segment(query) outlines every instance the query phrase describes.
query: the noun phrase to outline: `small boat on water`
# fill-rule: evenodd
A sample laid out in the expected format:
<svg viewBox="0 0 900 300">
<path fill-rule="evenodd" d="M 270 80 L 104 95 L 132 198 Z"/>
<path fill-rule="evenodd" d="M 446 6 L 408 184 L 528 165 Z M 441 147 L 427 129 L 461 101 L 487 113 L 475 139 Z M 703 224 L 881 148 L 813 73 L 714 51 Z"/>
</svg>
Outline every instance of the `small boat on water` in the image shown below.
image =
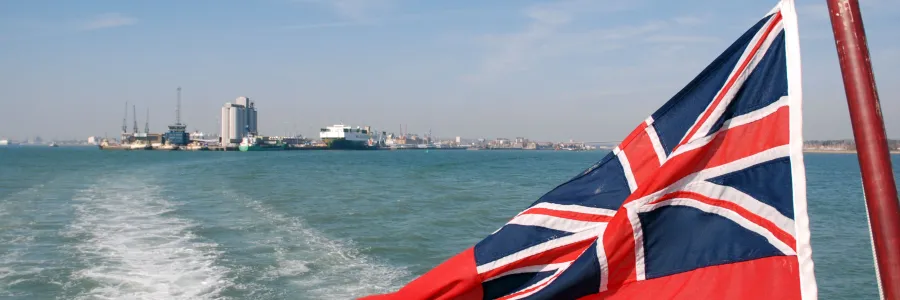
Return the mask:
<svg viewBox="0 0 900 300">
<path fill-rule="evenodd" d="M 264 140 L 264 139 L 254 135 L 249 135 L 251 136 L 244 137 L 239 145 L 239 151 L 245 152 L 250 151 L 274 151 L 285 150 L 288 146 L 280 140 Z"/>
<path fill-rule="evenodd" d="M 126 144 L 121 144 L 110 142 L 109 140 L 103 139 L 99 145 L 98 146 L 100 150 L 130 150 L 130 145 Z"/>
<path fill-rule="evenodd" d="M 209 147 L 203 144 L 197 142 L 193 142 L 184 147 L 186 148 L 184 149 L 191 151 L 205 151 L 209 150 Z"/>
<path fill-rule="evenodd" d="M 56 142 L 51 142 L 49 145 L 49 147 L 59 147 L 58 144 L 54 143 Z"/>
<path fill-rule="evenodd" d="M 152 146 L 149 144 L 138 141 L 138 142 L 133 143 L 128 146 L 129 148 L 127 149 L 132 150 L 152 150 Z"/>
<path fill-rule="evenodd" d="M 156 149 L 160 150 L 175 151 L 180 150 L 180 148 L 176 145 L 174 145 L 166 143 L 157 147 Z"/>
</svg>

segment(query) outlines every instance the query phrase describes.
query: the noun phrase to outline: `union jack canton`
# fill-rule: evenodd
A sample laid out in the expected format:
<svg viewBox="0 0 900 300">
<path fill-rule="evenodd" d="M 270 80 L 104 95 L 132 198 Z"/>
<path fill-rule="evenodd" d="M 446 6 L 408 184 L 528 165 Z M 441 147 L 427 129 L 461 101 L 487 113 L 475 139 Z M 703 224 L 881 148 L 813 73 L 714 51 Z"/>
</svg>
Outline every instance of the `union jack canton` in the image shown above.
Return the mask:
<svg viewBox="0 0 900 300">
<path fill-rule="evenodd" d="M 783 1 L 750 28 L 685 87 L 635 129 L 612 152 L 584 172 L 550 191 L 491 235 L 418 278 L 395 293 L 371 297 L 397 299 L 816 299 L 817 292 L 811 255 L 802 146 L 800 53 L 796 14 L 792 0 Z"/>
</svg>

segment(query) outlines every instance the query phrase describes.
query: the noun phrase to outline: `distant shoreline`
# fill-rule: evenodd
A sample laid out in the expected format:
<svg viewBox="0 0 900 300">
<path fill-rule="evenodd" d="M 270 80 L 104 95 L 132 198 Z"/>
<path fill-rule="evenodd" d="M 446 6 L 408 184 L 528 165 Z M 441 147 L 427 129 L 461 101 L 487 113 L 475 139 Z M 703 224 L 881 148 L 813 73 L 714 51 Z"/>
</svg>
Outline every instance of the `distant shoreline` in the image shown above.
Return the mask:
<svg viewBox="0 0 900 300">
<path fill-rule="evenodd" d="M 808 153 L 819 153 L 840 154 L 855 154 L 858 152 L 855 150 L 828 150 L 808 149 L 804 149 L 803 152 Z M 891 150 L 890 153 L 893 154 L 900 154 L 900 151 L 895 150 Z"/>
</svg>

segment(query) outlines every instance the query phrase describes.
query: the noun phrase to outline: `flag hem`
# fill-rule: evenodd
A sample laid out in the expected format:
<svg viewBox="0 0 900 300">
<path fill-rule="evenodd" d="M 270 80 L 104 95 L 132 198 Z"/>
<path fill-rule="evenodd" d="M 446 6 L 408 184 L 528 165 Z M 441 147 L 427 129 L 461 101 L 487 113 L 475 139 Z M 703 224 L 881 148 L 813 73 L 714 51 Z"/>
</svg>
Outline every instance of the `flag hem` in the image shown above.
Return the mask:
<svg viewBox="0 0 900 300">
<path fill-rule="evenodd" d="M 799 268 L 798 272 L 799 276 L 801 299 L 817 299 L 817 287 L 815 279 L 811 245 L 807 201 L 805 168 L 803 159 L 802 110 L 802 87 L 801 56 L 798 27 L 798 20 L 793 0 L 783 0 L 780 4 L 784 27 L 790 114 L 790 150 L 794 212 L 796 249 Z"/>
</svg>

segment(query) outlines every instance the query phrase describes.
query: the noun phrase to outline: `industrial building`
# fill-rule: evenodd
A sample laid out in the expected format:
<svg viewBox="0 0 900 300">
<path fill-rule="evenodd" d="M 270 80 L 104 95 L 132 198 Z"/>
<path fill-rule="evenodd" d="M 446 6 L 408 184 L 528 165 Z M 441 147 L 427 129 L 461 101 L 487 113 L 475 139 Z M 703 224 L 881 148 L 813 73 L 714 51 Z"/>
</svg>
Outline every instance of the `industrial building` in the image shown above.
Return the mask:
<svg viewBox="0 0 900 300">
<path fill-rule="evenodd" d="M 140 141 L 145 144 L 157 146 L 162 144 L 165 142 L 163 134 L 157 133 L 138 133 L 133 136 L 133 141 L 136 142 Z"/>
<path fill-rule="evenodd" d="M 169 130 L 165 135 L 165 140 L 168 144 L 176 146 L 183 146 L 187 145 L 190 141 L 189 135 L 186 131 L 186 125 L 181 122 L 180 114 L 181 106 L 181 87 L 177 87 L 176 123 L 167 126 Z"/>
<path fill-rule="evenodd" d="M 220 143 L 224 145 L 236 143 L 240 143 L 243 138 L 250 134 L 254 135 L 258 134 L 257 121 L 257 111 L 255 107 L 255 103 L 246 97 L 238 97 L 234 103 L 227 103 L 222 107 L 221 114 L 221 122 Z"/>
<path fill-rule="evenodd" d="M 190 141 L 189 135 L 186 131 L 186 125 L 177 123 L 176 124 L 167 125 L 169 130 L 165 135 L 165 139 L 169 144 L 178 146 L 182 146 L 187 145 Z"/>
</svg>

